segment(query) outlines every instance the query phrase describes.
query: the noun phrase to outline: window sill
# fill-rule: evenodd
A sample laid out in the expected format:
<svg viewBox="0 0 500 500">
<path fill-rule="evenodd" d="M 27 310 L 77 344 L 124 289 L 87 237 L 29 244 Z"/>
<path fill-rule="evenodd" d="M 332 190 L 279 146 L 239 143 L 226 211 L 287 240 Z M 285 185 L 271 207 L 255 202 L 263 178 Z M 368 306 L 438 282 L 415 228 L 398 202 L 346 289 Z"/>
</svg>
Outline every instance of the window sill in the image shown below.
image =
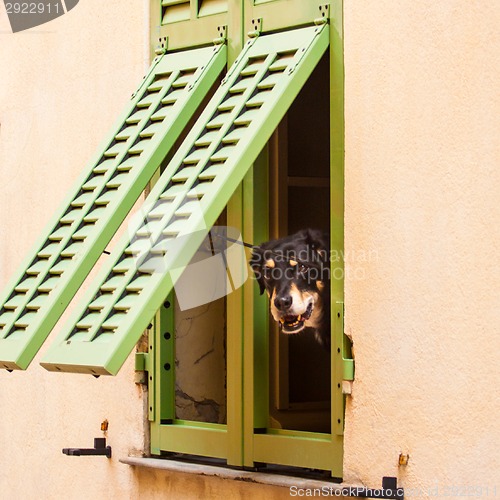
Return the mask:
<svg viewBox="0 0 500 500">
<path fill-rule="evenodd" d="M 338 496 L 342 489 L 349 488 L 350 485 L 335 483 L 326 481 L 289 476 L 277 474 L 239 470 L 218 466 L 190 463 L 168 459 L 132 457 L 118 459 L 121 463 L 134 466 L 151 468 L 174 472 L 218 477 L 222 479 L 231 479 L 236 480 L 289 488 L 294 487 L 297 489 L 326 488 L 334 495 L 336 491 Z"/>
</svg>

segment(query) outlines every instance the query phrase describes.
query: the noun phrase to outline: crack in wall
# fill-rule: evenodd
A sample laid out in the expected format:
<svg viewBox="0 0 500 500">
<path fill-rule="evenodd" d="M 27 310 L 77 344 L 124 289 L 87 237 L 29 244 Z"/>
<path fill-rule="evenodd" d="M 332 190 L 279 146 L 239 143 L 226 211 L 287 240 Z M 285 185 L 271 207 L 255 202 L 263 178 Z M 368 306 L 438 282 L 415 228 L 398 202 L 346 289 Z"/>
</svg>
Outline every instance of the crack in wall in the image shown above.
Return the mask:
<svg viewBox="0 0 500 500">
<path fill-rule="evenodd" d="M 190 408 L 194 409 L 203 422 L 213 422 L 220 423 L 219 420 L 221 412 L 221 405 L 214 400 L 213 399 L 205 398 L 198 400 L 183 391 L 179 388 L 176 388 L 176 404 L 177 410 L 189 411 Z"/>
<path fill-rule="evenodd" d="M 206 357 L 215 351 L 214 347 L 211 348 L 211 349 L 202 355 L 197 359 L 195 360 L 193 364 L 195 365 L 199 363 L 201 361 Z"/>
</svg>

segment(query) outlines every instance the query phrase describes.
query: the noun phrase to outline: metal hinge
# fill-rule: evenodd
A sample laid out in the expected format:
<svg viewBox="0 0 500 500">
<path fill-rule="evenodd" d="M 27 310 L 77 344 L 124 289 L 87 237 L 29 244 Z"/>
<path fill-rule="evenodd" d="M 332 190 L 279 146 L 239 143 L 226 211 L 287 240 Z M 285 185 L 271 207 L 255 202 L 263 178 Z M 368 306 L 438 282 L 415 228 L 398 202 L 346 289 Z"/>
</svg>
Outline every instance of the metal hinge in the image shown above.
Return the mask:
<svg viewBox="0 0 500 500">
<path fill-rule="evenodd" d="M 353 381 L 354 379 L 354 360 L 352 359 L 344 358 L 343 361 L 343 380 L 348 381 Z"/>
<path fill-rule="evenodd" d="M 160 37 L 158 40 L 158 44 L 155 49 L 155 52 L 157 55 L 161 55 L 166 53 L 168 46 L 168 38 L 169 37 L 165 36 L 164 37 Z"/>
<path fill-rule="evenodd" d="M 227 25 L 221 25 L 217 27 L 218 35 L 212 42 L 216 45 L 221 45 L 226 43 L 227 39 Z"/>
<path fill-rule="evenodd" d="M 252 30 L 247 33 L 248 37 L 253 38 L 258 37 L 262 31 L 262 23 L 263 19 L 261 18 L 255 18 L 251 20 L 252 26 Z"/>
<path fill-rule="evenodd" d="M 150 72 L 143 76 L 143 81 L 139 87 L 132 93 L 130 99 L 134 99 L 137 95 L 142 89 L 144 85 L 144 81 L 146 80 L 148 76 L 156 65 L 162 58 L 162 56 L 166 53 L 168 44 L 168 36 L 158 38 L 158 44 L 155 50 L 156 57 L 152 60 L 151 65 Z"/>
<path fill-rule="evenodd" d="M 206 65 L 201 65 L 197 70 L 194 78 L 189 84 L 186 88 L 188 92 L 192 90 L 195 86 L 198 81 L 203 74 L 203 70 L 205 69 Z M 212 58 L 220 51 L 225 43 L 220 42 L 222 43 L 216 44 L 214 45 L 213 49 L 213 53 L 211 57 Z M 206 64 L 210 64 L 210 60 L 209 62 Z M 214 42 L 215 44 L 215 39 Z"/>
<path fill-rule="evenodd" d="M 136 352 L 135 357 L 135 373 L 134 382 L 137 384 L 147 385 L 148 381 L 147 372 L 150 372 L 152 367 L 150 366 L 151 362 L 151 359 L 148 352 Z"/>
<path fill-rule="evenodd" d="M 337 354 L 342 364 L 342 390 L 343 394 L 352 394 L 352 384 L 354 380 L 355 368 L 354 359 L 345 356 L 350 356 L 350 350 L 348 343 L 349 342 L 344 332 L 344 302 L 338 301 L 334 310 L 338 324 L 335 328 L 336 332 L 342 331 L 342 345 L 338 347 Z"/>
<path fill-rule="evenodd" d="M 223 85 L 229 80 L 231 76 L 237 69 L 240 70 L 238 66 L 241 60 L 246 54 L 247 50 L 254 44 L 258 37 L 254 37 L 249 40 L 245 43 L 244 48 L 230 67 L 224 78 L 223 78 L 220 85 Z"/>
<path fill-rule="evenodd" d="M 317 25 L 326 24 L 329 22 L 330 12 L 330 5 L 328 4 L 324 4 L 319 6 L 320 16 L 313 21 Z"/>
</svg>

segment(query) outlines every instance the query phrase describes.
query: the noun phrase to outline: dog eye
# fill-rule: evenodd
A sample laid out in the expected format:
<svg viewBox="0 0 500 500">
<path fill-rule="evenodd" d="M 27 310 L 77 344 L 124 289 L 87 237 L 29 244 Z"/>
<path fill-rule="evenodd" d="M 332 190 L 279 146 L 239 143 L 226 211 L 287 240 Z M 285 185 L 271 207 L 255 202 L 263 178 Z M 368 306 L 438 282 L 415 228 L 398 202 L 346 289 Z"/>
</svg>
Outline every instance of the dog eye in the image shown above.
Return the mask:
<svg viewBox="0 0 500 500">
<path fill-rule="evenodd" d="M 268 267 L 264 267 L 263 270 L 263 274 L 265 279 L 270 279 L 271 277 L 271 269 Z"/>
</svg>

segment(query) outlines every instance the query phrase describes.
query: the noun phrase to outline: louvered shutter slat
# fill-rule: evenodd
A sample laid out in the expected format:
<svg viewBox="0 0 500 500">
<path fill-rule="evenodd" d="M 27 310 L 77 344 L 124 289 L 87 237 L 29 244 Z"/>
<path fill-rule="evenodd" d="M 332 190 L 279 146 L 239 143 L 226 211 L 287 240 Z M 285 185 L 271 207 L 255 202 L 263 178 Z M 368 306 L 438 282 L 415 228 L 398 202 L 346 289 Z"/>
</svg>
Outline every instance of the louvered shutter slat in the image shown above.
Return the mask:
<svg viewBox="0 0 500 500">
<path fill-rule="evenodd" d="M 226 65 L 226 47 L 219 45 L 159 56 L 154 61 L 150 70 L 129 103 L 125 112 L 101 149 L 87 167 L 59 213 L 55 217 L 29 257 L 0 299 L 0 317 L 5 318 L 0 325 L 0 368 L 13 369 L 25 369 L 28 365 L 135 202 Z M 19 298 L 15 308 L 5 315 L 5 306 L 14 291 L 23 292 L 23 301 Z M 151 117 L 163 107 L 162 100 L 170 101 L 168 115 L 160 121 L 152 122 Z M 47 297 L 36 299 L 39 290 L 51 290 Z"/>
<path fill-rule="evenodd" d="M 145 203 L 145 207 L 157 207 L 160 200 L 170 200 L 170 205 L 151 231 L 151 217 L 147 214 L 131 229 L 132 239 L 129 233 L 122 238 L 86 296 L 43 359 L 42 364 L 47 370 L 84 372 L 95 374 L 116 374 L 142 333 L 173 287 L 173 278 L 170 271 L 181 269 L 186 266 L 237 187 L 328 47 L 328 25 L 323 25 L 258 37 L 247 44 L 237 63 L 229 72 L 156 184 Z M 94 324 L 84 342 L 80 342 L 73 334 L 75 324 L 89 313 L 88 306 L 107 282 L 119 276 L 121 280 L 102 311 L 103 324 Z M 151 248 L 133 258 L 126 256 L 132 241 L 145 236 L 149 238 Z M 240 122 L 245 130 L 239 133 L 236 141 L 224 146 L 224 138 L 232 133 L 236 122 Z M 260 105 L 246 106 L 264 87 L 269 94 Z M 231 106 L 223 105 L 231 99 Z M 286 63 L 274 64 L 285 59 Z"/>
</svg>

